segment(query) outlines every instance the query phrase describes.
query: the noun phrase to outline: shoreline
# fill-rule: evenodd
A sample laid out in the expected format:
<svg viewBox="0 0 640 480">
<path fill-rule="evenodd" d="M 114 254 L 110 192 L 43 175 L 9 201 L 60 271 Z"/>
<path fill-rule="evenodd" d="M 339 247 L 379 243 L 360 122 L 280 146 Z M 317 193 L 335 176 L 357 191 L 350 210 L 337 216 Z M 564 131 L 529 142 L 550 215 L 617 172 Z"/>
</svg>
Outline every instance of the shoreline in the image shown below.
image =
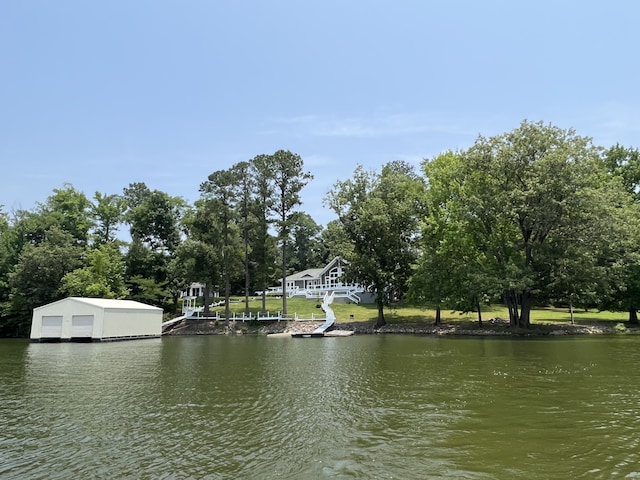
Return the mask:
<svg viewBox="0 0 640 480">
<path fill-rule="evenodd" d="M 401 323 L 388 324 L 380 328 L 375 328 L 375 322 L 336 322 L 334 330 L 353 331 L 355 335 L 384 334 L 396 334 L 438 336 L 455 336 L 530 337 L 624 334 L 640 334 L 640 326 L 630 326 L 622 322 L 584 322 L 572 324 L 558 323 L 535 323 L 528 329 L 511 329 L 507 320 L 491 319 L 483 322 L 483 326 L 479 327 L 477 322 L 456 322 L 437 325 L 422 323 Z M 188 335 L 258 335 L 308 333 L 318 327 L 323 322 L 299 321 L 284 321 L 261 324 L 245 322 L 230 322 L 229 327 L 225 323 L 211 320 L 183 320 L 162 334 L 167 336 Z"/>
</svg>

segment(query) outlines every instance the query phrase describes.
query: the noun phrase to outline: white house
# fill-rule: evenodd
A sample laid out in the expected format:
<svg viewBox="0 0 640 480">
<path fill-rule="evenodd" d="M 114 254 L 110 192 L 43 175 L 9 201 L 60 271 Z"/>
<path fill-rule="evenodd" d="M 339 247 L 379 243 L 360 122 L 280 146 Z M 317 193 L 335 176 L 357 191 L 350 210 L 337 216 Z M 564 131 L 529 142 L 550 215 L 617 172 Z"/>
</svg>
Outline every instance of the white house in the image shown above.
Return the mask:
<svg viewBox="0 0 640 480">
<path fill-rule="evenodd" d="M 323 297 L 326 292 L 333 293 L 336 302 L 369 303 L 373 301 L 373 297 L 361 285 L 344 283 L 341 277 L 348 262 L 340 257 L 334 257 L 327 265 L 321 268 L 308 269 L 285 277 L 287 296 L 292 297 L 304 297 L 308 299 L 318 299 Z M 275 295 L 282 294 L 282 286 L 270 287 L 268 294 Z"/>
<path fill-rule="evenodd" d="M 181 300 L 186 298 L 193 299 L 200 297 L 204 297 L 206 287 L 205 283 L 193 282 L 181 290 L 180 296 Z M 218 291 L 209 286 L 209 298 L 219 297 Z"/>
<path fill-rule="evenodd" d="M 200 300 L 204 298 L 207 287 L 205 283 L 194 282 L 181 290 L 180 299 L 182 302 L 182 313 L 185 315 L 191 315 L 197 312 L 203 311 L 204 309 Z M 219 291 L 209 286 L 209 299 L 212 300 L 215 298 L 219 297 Z M 209 303 L 212 307 L 217 305 Z"/>
<path fill-rule="evenodd" d="M 34 309 L 30 337 L 32 341 L 100 341 L 160 337 L 162 330 L 162 309 L 131 300 L 123 300 L 75 297 L 69 297 Z"/>
<path fill-rule="evenodd" d="M 321 286 L 329 288 L 337 286 L 342 286 L 341 278 L 343 273 L 343 267 L 349 263 L 339 257 L 335 257 L 332 261 L 328 263 L 325 267 L 305 270 L 286 277 L 287 289 L 292 288 L 299 288 L 303 289 Z"/>
</svg>

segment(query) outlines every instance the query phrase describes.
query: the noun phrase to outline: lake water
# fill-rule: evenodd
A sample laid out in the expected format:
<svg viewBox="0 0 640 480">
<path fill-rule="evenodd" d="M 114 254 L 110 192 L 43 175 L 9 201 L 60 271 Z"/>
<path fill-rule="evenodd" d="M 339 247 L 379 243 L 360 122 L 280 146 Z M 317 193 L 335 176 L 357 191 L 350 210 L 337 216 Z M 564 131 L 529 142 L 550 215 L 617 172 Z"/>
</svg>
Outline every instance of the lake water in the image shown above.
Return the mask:
<svg viewBox="0 0 640 480">
<path fill-rule="evenodd" d="M 0 340 L 0 479 L 351 479 L 589 479 L 640 478 L 640 414 L 638 403 L 640 380 L 640 336 L 592 337 L 529 340 L 368 335 L 343 338 L 307 339 L 200 336 L 95 344 L 31 344 L 26 341 Z"/>
</svg>

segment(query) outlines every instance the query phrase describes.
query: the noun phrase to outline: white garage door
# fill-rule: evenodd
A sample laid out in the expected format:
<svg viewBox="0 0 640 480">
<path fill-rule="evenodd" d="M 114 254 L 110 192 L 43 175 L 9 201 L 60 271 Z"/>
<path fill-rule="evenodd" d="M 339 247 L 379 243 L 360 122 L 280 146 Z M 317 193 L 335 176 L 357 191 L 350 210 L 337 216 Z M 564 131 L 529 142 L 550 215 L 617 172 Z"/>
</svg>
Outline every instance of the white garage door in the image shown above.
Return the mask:
<svg viewBox="0 0 640 480">
<path fill-rule="evenodd" d="M 93 329 L 94 315 L 73 315 L 72 319 L 71 338 L 91 338 L 93 333 Z"/>
<path fill-rule="evenodd" d="M 62 326 L 63 316 L 43 316 L 42 321 L 41 338 L 60 338 L 62 331 Z"/>
</svg>

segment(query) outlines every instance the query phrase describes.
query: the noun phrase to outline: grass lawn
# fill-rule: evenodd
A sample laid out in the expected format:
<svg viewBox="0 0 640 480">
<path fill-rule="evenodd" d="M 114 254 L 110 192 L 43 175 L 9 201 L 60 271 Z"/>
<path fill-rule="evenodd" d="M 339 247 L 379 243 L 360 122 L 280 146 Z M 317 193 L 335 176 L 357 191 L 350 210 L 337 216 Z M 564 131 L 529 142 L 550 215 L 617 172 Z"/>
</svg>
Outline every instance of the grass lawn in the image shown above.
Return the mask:
<svg viewBox="0 0 640 480">
<path fill-rule="evenodd" d="M 436 317 L 434 308 L 404 307 L 390 306 L 385 308 L 385 318 L 388 323 L 432 323 Z M 369 304 L 355 304 L 333 303 L 332 307 L 338 322 L 368 322 L 377 320 L 377 309 L 375 305 Z M 628 312 L 614 312 L 591 310 L 574 310 L 574 317 L 576 322 L 625 322 L 628 318 Z M 559 308 L 548 307 L 532 309 L 532 323 L 570 323 L 570 317 L 568 308 Z M 310 318 L 312 314 L 316 317 L 322 317 L 324 314 L 320 308 L 320 302 L 311 301 L 297 298 L 289 298 L 287 302 L 287 310 L 290 317 L 295 313 L 302 318 Z M 477 322 L 477 312 L 463 313 L 446 310 L 441 310 L 442 322 Z M 483 306 L 482 317 L 484 321 L 494 318 L 508 319 L 508 311 L 506 307 L 499 305 Z M 267 310 L 272 314 L 276 314 L 282 310 L 282 298 L 267 297 Z M 244 298 L 233 297 L 230 311 L 240 314 L 244 311 Z M 255 297 L 250 300 L 250 310 L 254 315 L 261 310 L 261 298 Z M 215 307 L 212 312 L 224 312 L 224 307 Z"/>
</svg>

